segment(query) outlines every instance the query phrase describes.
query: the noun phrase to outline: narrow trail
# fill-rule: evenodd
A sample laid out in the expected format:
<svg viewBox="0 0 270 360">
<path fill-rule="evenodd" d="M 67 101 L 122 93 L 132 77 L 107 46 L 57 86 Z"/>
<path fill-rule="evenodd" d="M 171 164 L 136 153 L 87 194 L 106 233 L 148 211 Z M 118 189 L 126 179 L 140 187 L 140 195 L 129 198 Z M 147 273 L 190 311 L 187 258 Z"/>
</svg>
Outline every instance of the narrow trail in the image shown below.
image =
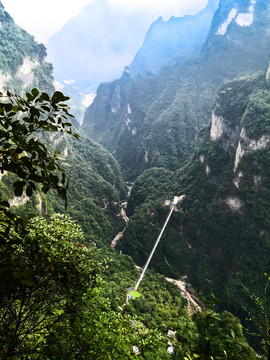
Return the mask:
<svg viewBox="0 0 270 360">
<path fill-rule="evenodd" d="M 126 215 L 126 211 L 128 200 L 121 203 L 121 210 L 120 215 L 125 222 L 127 224 L 129 220 L 128 216 Z M 111 244 L 112 247 L 115 248 L 119 239 L 121 239 L 126 229 L 126 226 L 123 230 L 118 233 L 112 241 Z M 132 185 L 128 186 L 127 185 L 128 191 L 128 199 L 129 197 L 132 189 Z"/>
<path fill-rule="evenodd" d="M 116 247 L 118 240 L 121 239 L 126 229 L 126 226 L 124 229 L 117 234 L 113 240 L 112 239 L 111 245 L 113 248 Z M 121 205 L 122 207 L 120 214 L 122 218 L 125 222 L 126 224 L 129 220 L 129 218 L 127 217 L 125 209 L 126 207 L 127 202 L 126 202 Z"/>
<path fill-rule="evenodd" d="M 195 291 L 187 282 L 183 280 L 177 280 L 170 278 L 166 278 L 167 281 L 176 285 L 181 292 L 182 296 L 187 299 L 188 303 L 187 307 L 189 315 L 191 316 L 195 313 L 199 311 L 202 311 L 201 303 L 199 299 L 195 296 Z M 190 288 L 192 290 L 187 290 Z M 193 289 L 194 290 L 194 294 L 193 291 Z"/>
<path fill-rule="evenodd" d="M 195 291 L 189 283 L 188 283 L 183 279 L 176 280 L 176 279 L 169 278 L 165 278 L 167 281 L 176 285 L 180 291 L 182 296 L 188 301 L 187 308 L 188 312 L 191 317 L 197 312 L 203 311 L 202 310 L 203 306 L 200 301 L 195 295 Z M 143 268 L 135 264 L 134 265 L 140 272 Z M 190 291 L 187 289 L 191 289 Z"/>
<path fill-rule="evenodd" d="M 112 247 L 115 248 L 119 239 L 121 239 L 124 233 L 126 228 L 125 228 L 120 232 L 118 233 L 112 241 L 111 244 Z"/>
</svg>

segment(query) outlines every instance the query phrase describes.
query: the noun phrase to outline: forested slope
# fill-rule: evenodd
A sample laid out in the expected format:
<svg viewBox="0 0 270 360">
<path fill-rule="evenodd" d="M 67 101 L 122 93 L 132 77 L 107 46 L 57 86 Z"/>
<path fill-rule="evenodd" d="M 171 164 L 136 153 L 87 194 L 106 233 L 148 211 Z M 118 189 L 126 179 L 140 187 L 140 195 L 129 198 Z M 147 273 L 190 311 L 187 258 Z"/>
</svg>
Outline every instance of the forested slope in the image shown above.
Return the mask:
<svg viewBox="0 0 270 360">
<path fill-rule="evenodd" d="M 72 139 L 61 134 L 53 133 L 49 135 L 45 134 L 43 140 L 53 154 L 56 148 L 61 152 L 60 156 L 62 165 L 69 173 L 69 212 L 88 232 L 90 237 L 98 243 L 110 242 L 121 223 L 119 212 L 119 203 L 126 195 L 125 187 L 119 167 L 114 158 L 101 146 L 92 141 L 82 132 L 80 139 Z M 52 93 L 54 89 L 52 73 L 52 65 L 45 61 L 46 51 L 44 45 L 36 43 L 33 37 L 14 23 L 13 19 L 4 9 L 0 2 L 1 25 L 0 30 L 1 35 L 0 46 L 0 89 L 4 92 L 8 90 L 15 93 L 23 94 L 36 86 L 41 91 Z M 65 204 L 52 194 L 45 196 L 38 193 L 30 200 L 24 195 L 20 198 L 14 198 L 11 185 L 12 181 L 9 175 L 4 174 L 1 180 L 1 195 L 15 205 L 20 205 L 24 204 L 20 211 L 40 212 L 51 213 L 55 211 L 64 211 Z M 76 120 L 71 118 L 74 127 L 78 129 L 78 124 Z"/>
<path fill-rule="evenodd" d="M 269 126 L 269 91 L 268 77 L 263 73 L 252 77 L 240 78 L 224 85 L 219 89 L 213 110 L 211 125 L 202 130 L 200 136 L 201 140 L 197 145 L 191 160 L 182 168 L 173 174 L 164 169 L 150 169 L 137 179 L 132 191 L 128 208 L 131 219 L 123 238 L 118 244 L 118 248 L 131 255 L 138 264 L 143 264 L 155 239 L 166 213 L 166 209 L 162 205 L 165 198 L 174 194 L 187 196 L 180 205 L 180 212 L 174 214 L 152 264 L 154 268 L 170 276 L 188 275 L 191 282 L 206 294 L 214 292 L 220 300 L 220 308 L 227 308 L 244 321 L 250 319 L 245 325 L 254 331 L 258 338 L 267 336 L 267 327 L 264 316 L 264 310 L 269 311 L 267 303 L 268 293 L 266 293 L 269 273 L 269 163 L 269 147 L 270 143 Z"/>
<path fill-rule="evenodd" d="M 257 0 L 252 13 L 252 21 L 247 25 L 237 21 L 238 17 L 243 13 L 249 14 L 250 8 L 248 2 L 238 1 L 233 3 L 227 0 L 222 0 L 215 14 L 208 37 L 200 55 L 181 64 L 166 68 L 157 75 L 151 75 L 133 78 L 132 74 L 128 74 L 129 82 L 124 81 L 127 76 L 126 71 L 122 79 L 109 83 L 101 85 L 94 102 L 86 111 L 84 122 L 84 128 L 88 134 L 109 149 L 115 155 L 127 179 L 134 179 L 146 169 L 153 167 L 164 167 L 170 170 L 175 170 L 184 164 L 193 148 L 199 135 L 198 131 L 204 124 L 208 124 L 211 116 L 211 109 L 217 89 L 222 83 L 239 76 L 250 74 L 260 70 L 266 71 L 268 64 L 269 45 L 270 41 L 268 28 L 269 20 L 269 3 L 265 0 Z M 235 16 L 228 24 L 224 33 L 218 30 L 227 23 L 231 10 Z"/>
<path fill-rule="evenodd" d="M 33 87 L 37 87 L 51 93 L 53 89 L 52 66 L 46 60 L 47 53 L 44 45 L 36 43 L 33 36 L 30 35 L 24 30 L 15 24 L 13 19 L 5 10 L 1 2 L 0 3 L 0 46 L 1 50 L 0 55 L 0 90 L 14 90 L 21 93 L 26 91 Z"/>
</svg>

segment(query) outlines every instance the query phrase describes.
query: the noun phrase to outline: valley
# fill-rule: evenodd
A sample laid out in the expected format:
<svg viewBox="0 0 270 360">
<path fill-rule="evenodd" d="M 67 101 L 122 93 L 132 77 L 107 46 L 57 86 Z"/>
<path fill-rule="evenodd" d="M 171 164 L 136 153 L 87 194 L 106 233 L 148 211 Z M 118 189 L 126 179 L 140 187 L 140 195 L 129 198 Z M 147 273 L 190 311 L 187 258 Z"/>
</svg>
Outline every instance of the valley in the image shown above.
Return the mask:
<svg viewBox="0 0 270 360">
<path fill-rule="evenodd" d="M 53 64 L 47 63 L 47 49 L 15 23 L 0 1 L 0 171 L 0 260 L 0 359 L 81 360 L 131 359 L 160 360 L 226 359 L 237 360 L 269 359 L 270 349 L 269 323 L 270 187 L 270 6 L 268 0 L 211 0 L 196 14 L 157 20 L 152 23 L 140 48 L 129 28 L 125 35 L 122 30 L 130 20 L 134 27 L 146 22 L 146 14 L 121 16 L 104 0 L 92 2 L 51 39 L 49 50 L 57 60 L 58 78 L 53 78 Z M 87 25 L 94 32 L 95 19 L 103 24 L 97 37 L 106 39 L 112 64 L 126 57 L 122 45 L 132 53 L 136 42 L 136 54 L 127 58 L 122 75 L 100 62 L 93 74 L 95 59 L 102 47 L 93 37 L 86 39 Z M 141 296 L 131 300 L 119 311 L 119 306 L 125 303 L 127 289 L 139 280 Z M 69 58 L 69 35 L 72 31 L 78 49 Z M 139 276 L 153 247 L 155 251 L 143 280 Z M 96 87 L 96 93 L 86 111 L 82 101 Z M 163 204 L 172 202 L 176 193 L 182 200 L 170 209 Z M 119 24 L 107 38 L 108 28 L 118 19 Z M 73 71 L 80 47 L 84 50 Z M 161 229 L 165 230 L 159 244 L 158 239 Z M 83 19 L 83 35 L 79 30 Z M 90 13 L 92 22 L 86 23 Z M 115 34 L 122 31 L 122 39 Z M 168 332 L 175 334 L 168 339 Z"/>
</svg>

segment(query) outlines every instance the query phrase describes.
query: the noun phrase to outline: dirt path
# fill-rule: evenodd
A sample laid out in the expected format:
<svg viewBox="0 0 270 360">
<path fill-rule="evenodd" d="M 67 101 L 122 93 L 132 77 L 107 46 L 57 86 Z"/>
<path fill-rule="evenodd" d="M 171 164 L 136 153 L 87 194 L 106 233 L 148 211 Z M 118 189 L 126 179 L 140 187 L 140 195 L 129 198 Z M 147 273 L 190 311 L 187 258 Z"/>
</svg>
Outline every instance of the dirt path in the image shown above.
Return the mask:
<svg viewBox="0 0 270 360">
<path fill-rule="evenodd" d="M 177 280 L 169 278 L 166 278 L 166 280 L 176 285 L 178 285 L 177 286 L 181 292 L 182 296 L 188 300 L 188 304 L 187 308 L 190 315 L 192 316 L 195 312 L 203 310 L 202 309 L 202 307 L 198 304 L 200 303 L 199 299 L 197 299 L 195 295 L 190 293 L 187 289 L 187 285 L 188 285 L 185 281 L 181 280 Z"/>
<path fill-rule="evenodd" d="M 121 210 L 120 214 L 122 218 L 125 222 L 127 224 L 129 220 L 128 216 L 126 214 L 127 201 L 126 201 L 121 204 Z M 112 239 L 111 245 L 113 248 L 116 247 L 118 240 L 121 239 L 125 231 L 126 227 L 124 229 L 117 234 L 113 240 Z M 130 185 L 128 188 L 128 195 L 129 197 L 132 188 Z"/>
</svg>

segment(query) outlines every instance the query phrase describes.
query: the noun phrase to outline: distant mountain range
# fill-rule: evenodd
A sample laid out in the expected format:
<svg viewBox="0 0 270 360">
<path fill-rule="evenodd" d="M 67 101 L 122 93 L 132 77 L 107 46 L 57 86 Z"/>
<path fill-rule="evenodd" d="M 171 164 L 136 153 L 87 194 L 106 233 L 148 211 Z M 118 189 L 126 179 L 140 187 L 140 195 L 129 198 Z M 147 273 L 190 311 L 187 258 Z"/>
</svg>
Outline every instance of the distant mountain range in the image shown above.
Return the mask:
<svg viewBox="0 0 270 360">
<path fill-rule="evenodd" d="M 49 59 L 54 65 L 54 75 L 57 81 L 71 86 L 75 89 L 81 92 L 87 93 L 95 91 L 100 82 L 109 81 L 120 76 L 125 66 L 129 65 L 143 42 L 147 30 L 153 21 L 157 19 L 160 15 L 157 10 L 144 7 L 140 7 L 137 11 L 129 12 L 118 7 L 113 7 L 105 0 L 95 0 L 85 7 L 80 13 L 65 24 L 59 32 L 49 39 L 48 48 Z M 168 4 L 168 16 L 173 15 L 173 8 Z"/>
<path fill-rule="evenodd" d="M 164 21 L 162 17 L 153 23 L 147 33 L 142 47 L 140 48 L 130 66 L 130 69 L 133 75 L 146 74 L 148 71 L 156 73 L 165 65 L 171 65 L 175 62 L 183 61 L 199 52 L 208 34 L 213 17 L 218 5 L 218 0 L 210 0 L 205 8 L 196 15 L 187 15 L 183 17 L 171 17 L 168 21 Z"/>
<path fill-rule="evenodd" d="M 255 2 L 221 0 L 214 16 L 208 36 L 199 54 L 185 62 L 181 61 L 170 67 L 166 67 L 157 75 L 152 74 L 142 77 L 133 77 L 131 73 L 125 72 L 122 78 L 110 83 L 102 84 L 98 90 L 94 103 L 86 111 L 84 122 L 84 129 L 94 138 L 115 154 L 127 177 L 134 180 L 143 170 L 156 166 L 162 166 L 171 170 L 175 170 L 184 164 L 194 146 L 199 135 L 198 131 L 205 124 L 209 123 L 211 116 L 211 109 L 218 87 L 223 83 L 236 77 L 251 74 L 261 70 L 266 71 L 268 63 L 270 44 L 268 0 L 259 0 Z"/>
<path fill-rule="evenodd" d="M 164 21 L 159 15 L 158 10 L 141 7 L 136 11 L 132 13 L 118 7 L 112 8 L 106 0 L 96 0 L 87 5 L 79 14 L 65 24 L 62 29 L 48 41 L 48 59 L 53 63 L 54 71 L 54 76 L 57 81 L 55 85 L 71 97 L 70 104 L 74 109 L 77 119 L 82 123 L 84 110 L 92 103 L 88 99 L 92 100 L 100 83 L 109 81 L 120 77 L 125 67 L 129 65 L 133 74 L 143 74 L 149 71 L 158 72 L 161 67 L 180 59 L 184 60 L 191 54 L 199 51 L 208 33 L 213 15 L 217 5 L 217 0 L 211 0 L 206 8 L 196 15 L 180 17 L 170 17 L 169 21 Z M 173 14 L 174 9 L 168 5 L 167 16 Z M 158 20 L 151 24 L 159 16 Z"/>
</svg>

